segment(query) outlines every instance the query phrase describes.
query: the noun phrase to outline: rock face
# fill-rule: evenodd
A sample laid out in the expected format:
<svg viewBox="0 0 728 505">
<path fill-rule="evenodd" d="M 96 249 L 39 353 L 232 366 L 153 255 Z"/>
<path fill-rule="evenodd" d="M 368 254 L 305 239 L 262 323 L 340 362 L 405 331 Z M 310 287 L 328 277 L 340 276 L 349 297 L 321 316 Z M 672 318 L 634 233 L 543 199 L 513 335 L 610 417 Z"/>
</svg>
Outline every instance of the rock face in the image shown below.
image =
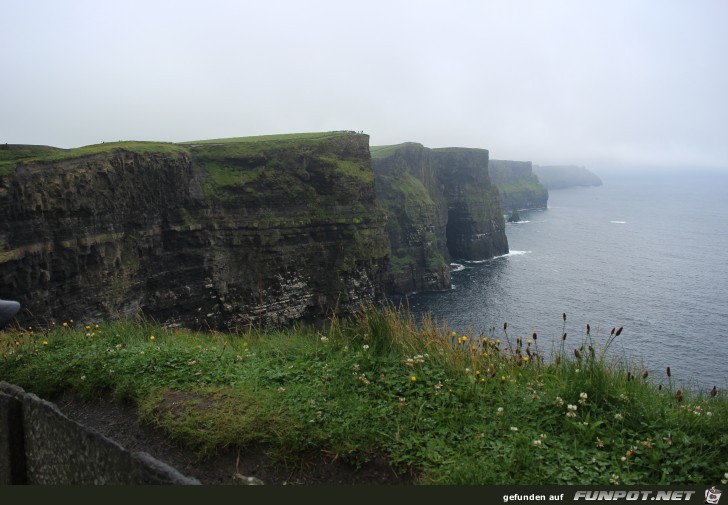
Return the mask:
<svg viewBox="0 0 728 505">
<path fill-rule="evenodd" d="M 501 160 L 489 160 L 489 173 L 492 181 L 498 188 L 503 210 L 507 212 L 515 210 L 543 209 L 547 207 L 548 197 L 548 190 L 539 180 L 533 171 L 532 162 Z"/>
<path fill-rule="evenodd" d="M 575 186 L 601 186 L 602 182 L 599 177 L 582 166 L 564 165 L 542 166 L 534 165 L 533 169 L 539 180 L 549 189 L 562 189 Z"/>
<path fill-rule="evenodd" d="M 387 290 L 393 293 L 450 289 L 451 260 L 478 260 L 491 258 L 508 252 L 504 219 L 497 188 L 489 182 L 487 150 L 459 148 L 429 149 L 415 142 L 391 146 L 372 147 L 372 163 L 376 177 L 376 188 L 378 201 L 388 214 L 387 229 L 391 244 L 391 263 Z"/>
<path fill-rule="evenodd" d="M 12 148 L 0 156 L 0 210 L 6 218 L 0 225 L 0 297 L 21 301 L 22 319 L 42 320 L 93 319 L 144 314 L 164 323 L 233 330 L 254 323 L 281 323 L 348 310 L 359 302 L 383 296 L 389 251 L 384 212 L 376 206 L 367 135 L 337 132 L 312 136 L 280 136 L 192 144 L 116 143 L 34 156 L 13 156 Z"/>
</svg>

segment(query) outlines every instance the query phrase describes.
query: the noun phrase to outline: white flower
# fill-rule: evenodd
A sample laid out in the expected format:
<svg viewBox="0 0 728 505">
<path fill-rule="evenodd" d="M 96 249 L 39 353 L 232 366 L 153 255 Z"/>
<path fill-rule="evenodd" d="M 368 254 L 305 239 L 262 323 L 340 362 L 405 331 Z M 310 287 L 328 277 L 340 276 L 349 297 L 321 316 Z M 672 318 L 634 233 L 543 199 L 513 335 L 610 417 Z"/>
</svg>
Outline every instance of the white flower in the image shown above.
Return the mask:
<svg viewBox="0 0 728 505">
<path fill-rule="evenodd" d="M 709 412 L 706 412 L 706 416 L 710 417 L 711 416 L 713 415 L 711 411 L 707 411 Z"/>
<path fill-rule="evenodd" d="M 365 351 L 369 349 L 369 345 L 366 344 L 362 346 L 363 350 Z"/>
<path fill-rule="evenodd" d="M 277 391 L 280 393 L 284 393 L 285 392 L 285 388 L 281 386 L 282 387 L 279 387 Z"/>
<path fill-rule="evenodd" d="M 320 339 L 322 343 L 327 343 L 329 339 L 327 338 L 329 337 L 324 336 L 323 335 Z"/>
<path fill-rule="evenodd" d="M 728 473 L 727 471 L 724 475 L 725 478 L 723 479 L 721 479 L 721 483 L 724 484 L 728 484 Z"/>
<path fill-rule="evenodd" d="M 580 398 L 586 400 L 588 398 L 588 394 L 586 392 L 582 392 L 581 394 L 580 392 Z"/>
<path fill-rule="evenodd" d="M 533 445 L 540 448 L 541 446 L 542 448 L 542 441 L 539 439 L 533 441 Z"/>
<path fill-rule="evenodd" d="M 623 456 L 619 459 L 623 462 L 626 462 L 627 458 L 624 456 Z"/>
<path fill-rule="evenodd" d="M 499 416 L 503 415 L 504 410 L 503 407 L 498 407 L 497 411 L 497 415 Z"/>
<path fill-rule="evenodd" d="M 562 398 L 557 396 L 554 403 L 555 403 L 556 406 L 559 407 L 563 406 L 564 402 Z"/>
<path fill-rule="evenodd" d="M 80 378 L 81 381 L 85 381 L 86 380 L 86 376 L 84 375 L 83 374 Z"/>
<path fill-rule="evenodd" d="M 610 483 L 613 484 L 619 484 L 619 476 L 615 474 L 612 474 L 610 479 Z"/>
<path fill-rule="evenodd" d="M 619 413 L 618 413 L 614 415 L 614 419 L 618 421 L 622 421 L 623 420 L 623 416 Z"/>
<path fill-rule="evenodd" d="M 578 407 L 575 405 L 570 404 L 568 405 L 567 406 L 567 411 L 566 416 L 569 417 L 576 417 L 576 412 Z"/>
<path fill-rule="evenodd" d="M 518 431 L 518 428 L 514 426 L 511 426 L 510 429 L 511 431 L 516 432 Z"/>
</svg>

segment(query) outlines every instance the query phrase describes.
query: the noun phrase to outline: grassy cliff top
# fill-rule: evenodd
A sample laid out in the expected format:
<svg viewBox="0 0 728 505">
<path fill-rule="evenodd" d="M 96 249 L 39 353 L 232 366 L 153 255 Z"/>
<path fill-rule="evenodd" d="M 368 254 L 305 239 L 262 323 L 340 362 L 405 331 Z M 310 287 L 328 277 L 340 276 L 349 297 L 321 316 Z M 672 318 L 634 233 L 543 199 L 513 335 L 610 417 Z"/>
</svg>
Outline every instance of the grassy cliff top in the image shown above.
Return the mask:
<svg viewBox="0 0 728 505">
<path fill-rule="evenodd" d="M 276 142 L 281 141 L 320 140 L 333 137 L 350 135 L 356 132 L 352 131 L 333 131 L 329 132 L 317 132 L 299 133 L 283 134 L 265 135 L 242 137 L 189 141 L 178 143 L 182 145 L 211 144 L 234 143 Z"/>
<path fill-rule="evenodd" d="M 386 158 L 392 155 L 402 148 L 415 146 L 425 148 L 422 144 L 414 142 L 405 142 L 398 144 L 392 145 L 370 146 L 371 157 L 377 159 L 381 159 Z"/>
<path fill-rule="evenodd" d="M 91 145 L 70 149 L 64 149 L 47 146 L 33 145 L 8 145 L 7 149 L 0 147 L 0 175 L 10 173 L 16 166 L 20 162 L 51 161 L 60 161 L 110 152 L 120 149 L 143 154 L 153 153 L 168 154 L 178 154 L 186 152 L 186 148 L 172 143 L 162 142 L 130 141 L 121 141 Z"/>
</svg>

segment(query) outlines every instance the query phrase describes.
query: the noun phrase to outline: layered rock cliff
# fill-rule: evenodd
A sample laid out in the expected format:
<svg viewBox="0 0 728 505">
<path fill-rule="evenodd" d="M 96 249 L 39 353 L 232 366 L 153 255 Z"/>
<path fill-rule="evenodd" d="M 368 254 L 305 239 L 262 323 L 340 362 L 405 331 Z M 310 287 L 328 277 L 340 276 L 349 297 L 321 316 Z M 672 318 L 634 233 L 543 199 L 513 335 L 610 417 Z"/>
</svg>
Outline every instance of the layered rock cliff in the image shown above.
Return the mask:
<svg viewBox="0 0 728 505">
<path fill-rule="evenodd" d="M 388 285 L 389 291 L 395 293 L 450 289 L 451 260 L 481 260 L 507 253 L 508 249 L 504 220 L 497 189 L 490 181 L 488 173 L 488 150 L 456 148 L 430 149 L 416 143 L 406 143 L 401 145 L 372 147 L 372 163 L 376 177 L 376 188 L 378 201 L 388 214 L 387 229 L 391 244 L 391 263 Z"/>
<path fill-rule="evenodd" d="M 568 165 L 560 165 L 544 166 L 534 165 L 533 169 L 539 180 L 549 189 L 562 189 L 577 186 L 598 186 L 602 185 L 602 181 L 598 176 L 582 166 Z"/>
<path fill-rule="evenodd" d="M 498 188 L 502 207 L 505 212 L 511 212 L 515 210 L 542 209 L 547 207 L 548 197 L 548 191 L 533 172 L 532 163 L 528 162 L 504 160 L 491 160 L 489 162 L 489 172 L 491 180 Z"/>
<path fill-rule="evenodd" d="M 281 323 L 346 310 L 362 301 L 383 296 L 389 252 L 384 213 L 376 206 L 367 135 L 339 132 L 327 134 L 239 139 L 183 145 L 148 143 L 107 144 L 68 151 L 29 152 L 20 148 L 0 156 L 0 210 L 6 218 L 0 225 L 0 298 L 18 299 L 23 305 L 21 320 L 94 319 L 142 314 L 170 324 L 229 329 L 265 322 Z"/>
</svg>

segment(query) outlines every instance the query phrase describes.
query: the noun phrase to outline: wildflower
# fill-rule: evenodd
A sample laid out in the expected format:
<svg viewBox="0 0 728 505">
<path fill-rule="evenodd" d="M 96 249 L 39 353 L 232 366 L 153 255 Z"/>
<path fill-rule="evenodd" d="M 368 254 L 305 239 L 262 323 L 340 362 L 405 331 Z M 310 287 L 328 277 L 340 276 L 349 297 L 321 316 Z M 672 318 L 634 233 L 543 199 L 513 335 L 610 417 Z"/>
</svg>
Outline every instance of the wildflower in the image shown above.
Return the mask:
<svg viewBox="0 0 728 505">
<path fill-rule="evenodd" d="M 469 368 L 465 368 L 465 373 L 468 374 L 470 373 L 471 369 Z"/>
<path fill-rule="evenodd" d="M 557 396 L 554 403 L 559 408 L 563 406 L 564 402 L 562 398 L 558 396 Z"/>
<path fill-rule="evenodd" d="M 86 380 L 86 376 L 85 375 L 81 375 L 80 379 L 81 381 L 85 381 Z"/>
<path fill-rule="evenodd" d="M 584 404 L 585 404 L 588 397 L 587 393 L 585 392 L 581 392 L 580 395 L 579 403 L 583 405 Z"/>
<path fill-rule="evenodd" d="M 611 484 L 618 485 L 619 483 L 619 476 L 616 474 L 612 474 L 609 481 Z"/>
<path fill-rule="evenodd" d="M 367 351 L 369 349 L 369 345 L 365 344 L 362 347 L 364 351 Z"/>
<path fill-rule="evenodd" d="M 400 397 L 399 400 L 399 404 L 400 406 L 404 406 L 406 403 L 406 398 L 404 397 Z"/>
<path fill-rule="evenodd" d="M 726 472 L 723 479 L 721 479 L 721 483 L 724 484 L 728 484 L 728 472 Z"/>
<path fill-rule="evenodd" d="M 627 458 L 624 456 L 623 455 L 620 459 L 622 463 L 626 462 Z"/>
<path fill-rule="evenodd" d="M 497 411 L 497 415 L 499 416 L 503 415 L 504 410 L 503 407 L 498 407 Z"/>
<path fill-rule="evenodd" d="M 542 447 L 542 441 L 539 439 L 533 441 L 533 445 L 540 448 Z"/>
<path fill-rule="evenodd" d="M 614 419 L 617 421 L 621 421 L 623 420 L 623 416 L 619 413 L 618 413 L 614 415 Z"/>
<path fill-rule="evenodd" d="M 597 448 L 604 448 L 604 443 L 598 436 L 595 444 Z"/>
<path fill-rule="evenodd" d="M 416 375 L 415 377 L 414 375 L 410 377 L 411 382 L 413 382 L 413 383 L 417 381 Z"/>
<path fill-rule="evenodd" d="M 518 430 L 518 428 L 514 426 L 511 426 L 510 429 L 510 431 L 515 432 L 519 431 Z"/>
<path fill-rule="evenodd" d="M 324 336 L 323 335 L 320 339 L 322 343 L 327 343 L 329 339 L 327 338 L 329 337 Z"/>
<path fill-rule="evenodd" d="M 709 412 L 706 412 L 706 416 L 710 417 L 714 414 L 711 411 L 707 411 Z"/>
<path fill-rule="evenodd" d="M 627 458 L 631 457 L 633 453 L 632 452 L 631 450 L 627 450 L 626 452 L 626 456 Z"/>
<path fill-rule="evenodd" d="M 62 326 L 66 328 L 68 327 L 68 323 L 67 322 L 63 322 Z"/>
<path fill-rule="evenodd" d="M 528 339 L 527 342 L 528 345 L 532 344 L 532 340 L 530 339 Z"/>
<path fill-rule="evenodd" d="M 436 392 L 439 396 L 440 392 L 439 390 L 442 388 L 442 384 L 441 381 L 438 381 L 438 383 L 434 385 L 435 392 Z"/>
<path fill-rule="evenodd" d="M 150 338 L 151 341 L 154 341 L 155 340 L 155 336 L 153 335 L 151 335 Z"/>
<path fill-rule="evenodd" d="M 569 417 L 576 417 L 577 406 L 575 405 L 570 404 L 568 405 L 567 406 L 567 411 L 566 416 Z"/>
<path fill-rule="evenodd" d="M 86 325 L 85 328 L 88 332 L 89 331 L 91 330 L 91 326 L 90 325 Z"/>
<path fill-rule="evenodd" d="M 501 381 L 504 382 L 506 381 L 506 376 L 504 375 L 501 376 Z"/>
<path fill-rule="evenodd" d="M 118 344 L 114 347 L 118 350 L 120 350 L 122 348 L 122 344 Z"/>
<path fill-rule="evenodd" d="M 457 335 L 458 334 L 454 331 L 452 331 L 452 336 L 454 339 Z"/>
<path fill-rule="evenodd" d="M 278 393 L 282 393 L 281 394 L 285 392 L 285 388 L 281 386 L 277 389 Z"/>
<path fill-rule="evenodd" d="M 352 367 L 353 371 L 358 371 L 360 369 L 360 365 L 358 364 L 354 364 Z"/>
<path fill-rule="evenodd" d="M 235 360 L 239 362 L 239 361 L 243 361 L 241 360 L 243 359 L 241 355 L 236 355 Z"/>
<path fill-rule="evenodd" d="M 44 345 L 48 345 L 48 341 L 43 341 L 42 344 Z"/>
<path fill-rule="evenodd" d="M 539 435 L 539 438 L 544 439 L 548 438 L 547 437 L 547 435 L 543 433 Z"/>
<path fill-rule="evenodd" d="M 356 378 L 365 385 L 367 385 L 371 382 L 366 378 L 366 376 L 362 374 Z"/>
<path fill-rule="evenodd" d="M 525 356 L 524 358 L 523 356 L 523 361 L 526 362 L 530 361 L 529 360 L 529 356 Z"/>
</svg>

